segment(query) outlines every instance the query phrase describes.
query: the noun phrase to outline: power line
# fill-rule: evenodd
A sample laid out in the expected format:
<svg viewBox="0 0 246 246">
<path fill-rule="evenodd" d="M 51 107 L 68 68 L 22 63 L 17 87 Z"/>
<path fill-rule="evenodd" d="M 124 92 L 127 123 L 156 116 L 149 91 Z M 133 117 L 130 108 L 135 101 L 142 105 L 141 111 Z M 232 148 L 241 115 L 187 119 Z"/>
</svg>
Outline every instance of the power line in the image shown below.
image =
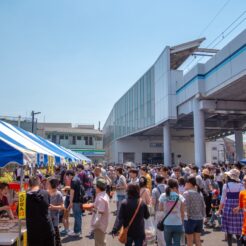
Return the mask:
<svg viewBox="0 0 246 246">
<path fill-rule="evenodd" d="M 213 48 L 215 47 L 221 42 L 228 36 L 239 26 L 246 20 L 246 18 L 243 19 L 227 33 L 226 32 L 236 23 L 246 14 L 246 11 L 243 11 L 229 26 L 212 41 L 205 47 L 208 48 Z M 196 59 L 196 57 L 194 57 L 192 61 L 188 64 L 187 64 L 183 70 L 185 70 L 190 67 L 190 66 Z M 219 39 L 220 38 L 221 38 L 216 44 L 211 47 L 210 47 L 213 43 Z M 197 60 L 196 64 L 204 58 L 205 57 L 201 57 L 201 58 Z"/>
<path fill-rule="evenodd" d="M 239 15 L 226 29 L 221 33 L 212 41 L 207 45 L 208 47 L 214 43 L 217 39 L 224 35 L 224 33 L 232 27 L 240 18 L 246 14 L 246 11 L 243 11 L 242 14 Z"/>
<path fill-rule="evenodd" d="M 227 37 L 238 27 L 246 20 L 246 18 L 242 19 L 232 30 L 230 30 L 226 35 L 224 30 L 218 37 L 221 37 L 221 41 L 220 39 L 216 44 L 211 47 L 212 48 L 214 48 L 220 43 Z M 197 63 L 203 59 L 205 57 L 201 57 L 201 58 L 197 60 Z M 246 12 L 246 11 L 244 11 L 244 14 L 239 17 L 241 18 Z M 229 28 L 226 28 L 226 30 L 229 30 Z M 209 46 L 213 43 L 212 41 Z M 231 24 L 229 27 L 230 27 L 233 25 Z M 232 22 L 235 23 L 235 22 L 236 21 Z M 237 20 L 239 19 L 238 17 Z"/>
<path fill-rule="evenodd" d="M 203 33 L 204 35 L 204 32 L 212 25 L 210 24 L 214 24 L 213 23 L 220 14 L 228 4 L 231 0 L 227 0 L 224 4 L 219 10 L 216 14 L 208 24 L 202 31 L 198 36 L 200 37 Z"/>
<path fill-rule="evenodd" d="M 201 32 L 198 36 L 201 37 L 204 33 L 213 23 L 220 14 L 228 4 L 231 0 L 227 0 L 223 5 L 218 11 L 215 15 L 207 25 Z M 185 70 L 195 61 L 196 57 L 196 55 L 192 60 L 184 69 Z"/>
<path fill-rule="evenodd" d="M 227 35 L 222 36 L 222 40 L 218 41 L 213 47 L 213 48 L 217 46 L 220 42 L 228 36 L 239 26 L 246 20 L 246 18 L 245 18 L 239 22 Z"/>
</svg>

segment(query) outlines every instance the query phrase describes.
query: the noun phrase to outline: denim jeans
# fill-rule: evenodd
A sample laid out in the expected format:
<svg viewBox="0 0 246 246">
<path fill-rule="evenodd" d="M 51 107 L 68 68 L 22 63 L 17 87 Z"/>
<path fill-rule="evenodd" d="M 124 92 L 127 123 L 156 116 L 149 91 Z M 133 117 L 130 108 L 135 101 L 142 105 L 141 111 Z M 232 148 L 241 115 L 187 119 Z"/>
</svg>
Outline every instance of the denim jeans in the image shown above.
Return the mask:
<svg viewBox="0 0 246 246">
<path fill-rule="evenodd" d="M 134 245 L 137 246 L 142 246 L 143 245 L 143 241 L 144 241 L 142 238 L 134 239 L 130 237 L 127 237 L 127 244 L 126 242 L 125 246 L 132 246 L 134 241 Z"/>
<path fill-rule="evenodd" d="M 220 215 L 216 215 L 215 211 L 212 211 L 212 215 L 209 221 L 209 223 L 213 224 L 217 219 L 218 222 L 220 227 L 221 225 L 221 216 Z"/>
<path fill-rule="evenodd" d="M 164 237 L 166 242 L 166 246 L 180 246 L 181 237 L 183 233 L 183 225 L 165 225 L 164 233 Z"/>
<path fill-rule="evenodd" d="M 118 212 L 121 204 L 121 202 L 127 197 L 125 195 L 117 195 L 117 210 Z"/>
<path fill-rule="evenodd" d="M 77 233 L 81 233 L 82 229 L 81 231 L 82 223 L 82 216 L 81 203 L 73 203 L 73 207 L 74 223 L 74 232 Z"/>
</svg>

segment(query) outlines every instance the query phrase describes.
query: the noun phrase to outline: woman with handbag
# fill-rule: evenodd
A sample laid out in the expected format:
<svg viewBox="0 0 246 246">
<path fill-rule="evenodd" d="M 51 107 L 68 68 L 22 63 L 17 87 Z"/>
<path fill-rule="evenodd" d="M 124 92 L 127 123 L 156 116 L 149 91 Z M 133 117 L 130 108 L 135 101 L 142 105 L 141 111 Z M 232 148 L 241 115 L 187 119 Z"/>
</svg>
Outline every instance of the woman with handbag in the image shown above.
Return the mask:
<svg viewBox="0 0 246 246">
<path fill-rule="evenodd" d="M 124 232 L 127 236 L 125 242 L 124 241 L 125 246 L 133 246 L 133 242 L 135 246 L 142 246 L 143 242 L 145 238 L 145 234 L 144 219 L 148 219 L 150 215 L 147 206 L 140 198 L 140 187 L 136 184 L 129 184 L 127 190 L 127 199 L 123 200 L 121 204 L 119 212 L 117 216 L 116 222 L 112 231 L 113 237 L 120 229 L 122 234 L 124 228 Z"/>
<path fill-rule="evenodd" d="M 180 246 L 181 237 L 183 233 L 184 207 L 184 199 L 182 195 L 179 195 L 178 191 L 179 187 L 178 182 L 176 179 L 169 179 L 167 184 L 166 193 L 164 193 L 160 196 L 159 201 L 159 207 L 161 211 L 164 211 L 164 215 L 165 215 L 164 219 L 162 222 L 164 226 L 164 237 L 166 242 L 166 246 Z"/>
</svg>

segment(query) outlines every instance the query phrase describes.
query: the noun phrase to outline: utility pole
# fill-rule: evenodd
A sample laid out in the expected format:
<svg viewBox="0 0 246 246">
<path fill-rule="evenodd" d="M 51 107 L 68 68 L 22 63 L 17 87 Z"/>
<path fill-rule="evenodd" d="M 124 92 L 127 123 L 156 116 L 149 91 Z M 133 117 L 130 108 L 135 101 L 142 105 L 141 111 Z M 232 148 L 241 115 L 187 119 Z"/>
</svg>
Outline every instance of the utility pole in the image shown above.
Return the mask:
<svg viewBox="0 0 246 246">
<path fill-rule="evenodd" d="M 98 128 L 99 132 L 101 129 L 101 125 L 100 127 L 101 123 L 99 120 Z"/>
<path fill-rule="evenodd" d="M 34 119 L 35 115 L 40 114 L 42 113 L 40 112 L 36 112 L 32 111 L 31 113 L 32 119 L 32 133 L 34 133 Z"/>
<path fill-rule="evenodd" d="M 18 116 L 18 127 L 21 127 L 21 116 Z"/>
</svg>

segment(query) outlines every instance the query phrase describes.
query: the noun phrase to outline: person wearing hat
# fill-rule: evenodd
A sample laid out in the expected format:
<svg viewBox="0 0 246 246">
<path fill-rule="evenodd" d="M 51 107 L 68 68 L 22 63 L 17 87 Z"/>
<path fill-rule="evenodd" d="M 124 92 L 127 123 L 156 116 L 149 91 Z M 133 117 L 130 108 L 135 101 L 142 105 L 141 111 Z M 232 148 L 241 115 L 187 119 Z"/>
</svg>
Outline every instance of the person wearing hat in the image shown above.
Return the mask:
<svg viewBox="0 0 246 246">
<path fill-rule="evenodd" d="M 209 169 L 205 168 L 206 169 L 203 169 L 202 173 L 204 188 L 202 192 L 204 197 L 204 199 L 206 206 L 206 218 L 205 222 L 207 222 L 209 217 L 210 217 L 211 205 L 211 200 L 212 184 L 210 176 L 210 172 Z"/>
<path fill-rule="evenodd" d="M 218 216 L 222 211 L 223 209 L 222 218 L 222 232 L 223 230 L 227 234 L 227 238 L 228 246 L 232 246 L 232 242 L 233 234 L 236 235 L 238 245 L 241 245 L 240 238 L 241 233 L 242 229 L 243 219 L 243 214 L 241 210 L 237 213 L 233 212 L 236 207 L 238 207 L 239 201 L 239 195 L 240 191 L 244 190 L 244 188 L 239 179 L 240 173 L 237 169 L 231 169 L 230 171 L 226 172 L 225 173 L 227 177 L 227 182 L 223 185 L 222 194 L 221 200 L 218 212 L 217 211 Z"/>
<path fill-rule="evenodd" d="M 212 215 L 209 221 L 208 226 L 214 227 L 215 225 L 215 221 L 217 220 L 220 228 L 221 226 L 221 219 L 220 215 L 217 215 L 217 212 L 219 208 L 220 201 L 219 194 L 219 190 L 215 189 L 212 192 L 212 196 L 211 207 Z"/>
<path fill-rule="evenodd" d="M 96 182 L 96 196 L 93 209 L 93 213 L 91 222 L 91 226 L 94 233 L 95 246 L 106 246 L 106 239 L 105 241 L 106 231 L 108 226 L 109 220 L 109 197 L 106 192 L 107 185 L 107 181 L 102 177 L 99 177 Z"/>
</svg>

